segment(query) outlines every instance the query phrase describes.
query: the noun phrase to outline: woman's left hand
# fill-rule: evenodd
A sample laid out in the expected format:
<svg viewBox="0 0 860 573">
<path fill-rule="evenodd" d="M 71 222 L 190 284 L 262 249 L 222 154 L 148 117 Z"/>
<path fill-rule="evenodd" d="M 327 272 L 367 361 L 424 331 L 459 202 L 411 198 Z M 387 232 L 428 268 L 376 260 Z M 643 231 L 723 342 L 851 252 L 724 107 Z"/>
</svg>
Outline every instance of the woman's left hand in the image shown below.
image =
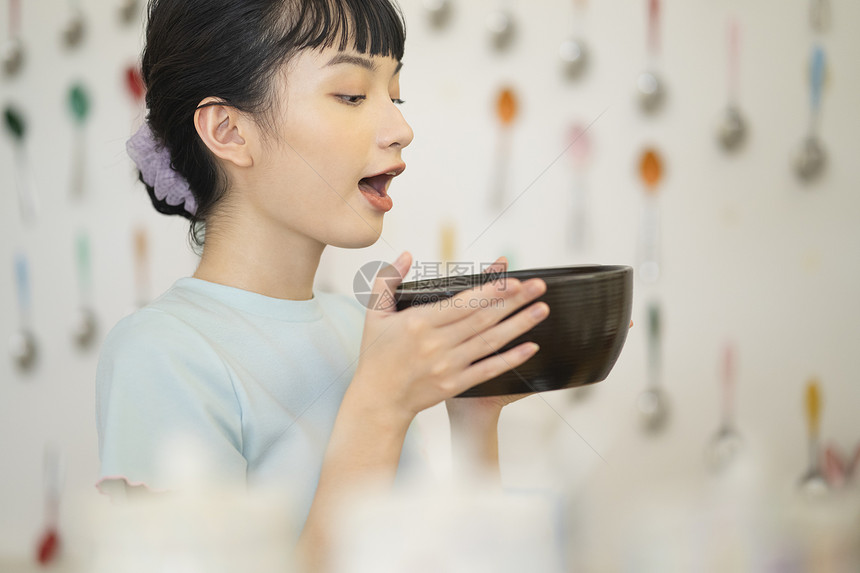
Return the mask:
<svg viewBox="0 0 860 573">
<path fill-rule="evenodd" d="M 503 407 L 534 393 L 517 394 L 494 396 L 459 398 L 453 398 L 446 400 L 446 407 L 450 417 L 462 419 L 466 418 L 476 421 L 486 420 L 490 422 L 493 418 L 497 419 Z M 503 273 L 507 270 L 507 258 L 500 257 L 482 272 Z"/>
</svg>

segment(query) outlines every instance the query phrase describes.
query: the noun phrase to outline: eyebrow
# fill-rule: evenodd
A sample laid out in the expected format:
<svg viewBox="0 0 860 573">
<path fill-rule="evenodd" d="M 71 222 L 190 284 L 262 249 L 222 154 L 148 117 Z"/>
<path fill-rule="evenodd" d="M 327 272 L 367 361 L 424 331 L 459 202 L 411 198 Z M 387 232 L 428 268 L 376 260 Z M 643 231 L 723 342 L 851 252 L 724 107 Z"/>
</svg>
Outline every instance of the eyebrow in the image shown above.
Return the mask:
<svg viewBox="0 0 860 573">
<path fill-rule="evenodd" d="M 361 67 L 373 72 L 377 71 L 378 67 L 373 60 L 364 57 L 352 55 L 345 53 L 339 53 L 326 63 L 324 67 L 326 67 L 343 64 L 349 64 Z M 403 62 L 398 61 L 396 68 L 392 76 L 397 75 L 403 66 Z"/>
</svg>

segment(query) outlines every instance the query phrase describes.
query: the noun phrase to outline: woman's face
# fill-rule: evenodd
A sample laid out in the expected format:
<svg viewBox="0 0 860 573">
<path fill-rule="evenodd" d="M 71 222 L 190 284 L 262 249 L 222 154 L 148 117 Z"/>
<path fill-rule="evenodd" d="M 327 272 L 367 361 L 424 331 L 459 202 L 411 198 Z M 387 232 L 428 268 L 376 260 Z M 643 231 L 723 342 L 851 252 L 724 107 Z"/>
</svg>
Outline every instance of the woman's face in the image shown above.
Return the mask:
<svg viewBox="0 0 860 573">
<path fill-rule="evenodd" d="M 262 223 L 286 228 L 323 243 L 346 248 L 364 247 L 374 243 L 381 234 L 384 214 L 393 204 L 387 193 L 391 179 L 406 169 L 400 153 L 413 139 L 413 132 L 398 108 L 400 63 L 393 58 L 363 55 L 357 52 L 324 49 L 303 51 L 289 63 L 288 70 L 275 81 L 274 134 L 258 144 L 253 184 L 246 190 L 249 204 Z"/>
</svg>

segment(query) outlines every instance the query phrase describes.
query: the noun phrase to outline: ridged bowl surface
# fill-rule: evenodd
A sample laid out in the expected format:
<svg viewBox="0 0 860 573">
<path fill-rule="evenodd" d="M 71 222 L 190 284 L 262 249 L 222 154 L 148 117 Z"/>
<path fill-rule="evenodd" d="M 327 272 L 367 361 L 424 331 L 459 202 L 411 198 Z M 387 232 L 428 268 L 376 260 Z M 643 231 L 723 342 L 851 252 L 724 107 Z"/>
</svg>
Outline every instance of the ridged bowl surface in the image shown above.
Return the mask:
<svg viewBox="0 0 860 573">
<path fill-rule="evenodd" d="M 411 306 L 426 304 L 449 298 L 462 291 L 495 279 L 511 277 L 524 281 L 538 276 L 547 283 L 547 291 L 538 299 L 550 305 L 550 315 L 533 329 L 504 346 L 499 352 L 503 352 L 524 342 L 531 341 L 540 344 L 540 351 L 524 364 L 472 388 L 459 396 L 486 396 L 546 391 L 587 385 L 604 380 L 612 369 L 626 340 L 632 309 L 633 271 L 628 266 L 583 265 L 576 266 L 509 271 L 501 275 L 483 274 L 457 276 L 407 282 L 400 285 L 396 291 L 397 309 L 402 310 Z"/>
</svg>

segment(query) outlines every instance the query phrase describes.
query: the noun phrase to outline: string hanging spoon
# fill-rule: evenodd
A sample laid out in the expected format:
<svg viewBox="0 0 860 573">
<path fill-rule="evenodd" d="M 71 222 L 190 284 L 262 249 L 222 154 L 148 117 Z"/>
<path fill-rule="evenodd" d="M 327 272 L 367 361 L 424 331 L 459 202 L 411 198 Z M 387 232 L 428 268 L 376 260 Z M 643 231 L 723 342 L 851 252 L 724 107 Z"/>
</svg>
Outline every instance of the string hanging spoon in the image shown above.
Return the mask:
<svg viewBox="0 0 860 573">
<path fill-rule="evenodd" d="M 12 106 L 8 106 L 4 109 L 3 116 L 5 130 L 12 140 L 16 158 L 16 167 L 15 174 L 20 216 L 24 223 L 34 223 L 37 213 L 37 204 L 35 196 L 32 190 L 33 186 L 30 180 L 31 175 L 29 170 L 25 148 L 25 140 L 27 132 L 27 125 L 23 115 L 18 109 Z"/>
<path fill-rule="evenodd" d="M 91 105 L 87 91 L 82 84 L 76 83 L 70 89 L 68 95 L 68 106 L 73 119 L 75 128 L 72 151 L 72 170 L 70 180 L 70 195 L 74 198 L 79 198 L 84 194 L 85 180 L 86 149 L 85 138 L 85 124 L 90 111 Z"/>
<path fill-rule="evenodd" d="M 20 0 L 9 0 L 8 27 L 9 33 L 8 38 L 2 46 L 2 66 L 5 75 L 9 77 L 16 76 L 22 68 L 25 60 L 25 49 L 19 33 L 20 25 Z"/>
<path fill-rule="evenodd" d="M 642 154 L 639 164 L 639 174 L 644 186 L 645 193 L 643 198 L 642 219 L 640 230 L 639 259 L 638 269 L 640 278 L 644 281 L 650 283 L 656 282 L 660 275 L 660 220 L 659 197 L 659 185 L 663 178 L 664 170 L 664 163 L 658 151 L 652 148 L 647 148 Z"/>
<path fill-rule="evenodd" d="M 132 23 L 136 19 L 139 12 L 139 0 L 121 0 L 121 1 L 118 7 L 119 18 L 122 23 L 127 25 Z"/>
<path fill-rule="evenodd" d="M 41 566 L 46 566 L 55 562 L 60 554 L 61 542 L 59 531 L 59 522 L 60 484 L 61 480 L 60 455 L 56 447 L 49 445 L 45 447 L 44 460 L 45 506 L 45 528 L 40 538 L 37 546 L 36 559 Z"/>
<path fill-rule="evenodd" d="M 803 182 L 809 182 L 817 178 L 824 169 L 827 159 L 825 148 L 818 135 L 821 110 L 821 97 L 823 78 L 825 71 L 825 55 L 822 46 L 815 46 L 812 56 L 810 79 L 811 94 L 810 101 L 811 107 L 809 131 L 794 156 L 794 168 L 797 175 Z"/>
<path fill-rule="evenodd" d="M 72 331 L 74 343 L 82 350 L 91 347 L 98 331 L 96 315 L 92 303 L 92 287 L 90 246 L 88 234 L 82 232 L 78 237 L 76 246 L 78 277 L 80 296 L 80 301 Z"/>
<path fill-rule="evenodd" d="M 747 131 L 746 122 L 738 104 L 739 62 L 739 24 L 734 18 L 729 21 L 729 49 L 728 68 L 729 100 L 728 104 L 720 116 L 717 127 L 717 137 L 720 144 L 725 150 L 730 151 L 737 149 L 743 143 Z"/>
<path fill-rule="evenodd" d="M 649 69 L 641 72 L 637 79 L 637 90 L 639 106 L 642 111 L 649 114 L 657 111 L 662 107 L 665 96 L 665 85 L 660 76 L 654 69 L 659 50 L 659 15 L 660 9 L 659 0 L 649 0 L 648 41 Z"/>
<path fill-rule="evenodd" d="M 563 65 L 563 69 L 566 77 L 570 79 L 576 79 L 580 77 L 587 67 L 589 56 L 589 51 L 587 43 L 582 39 L 581 34 L 575 34 L 562 42 L 559 49 L 559 54 Z M 575 0 L 574 2 L 576 9 L 576 22 L 578 27 L 586 0 Z"/>
<path fill-rule="evenodd" d="M 653 302 L 648 306 L 648 388 L 639 395 L 637 404 L 643 429 L 648 433 L 657 434 L 666 428 L 669 417 L 669 402 L 668 397 L 661 387 L 662 370 L 661 365 L 661 323 L 660 308 L 657 302 Z"/>
<path fill-rule="evenodd" d="M 734 403 L 736 366 L 733 346 L 727 345 L 724 355 L 722 373 L 722 419 L 719 428 L 708 444 L 705 455 L 707 468 L 716 473 L 725 470 L 737 456 L 743 445 L 743 440 L 736 428 L 734 417 Z"/>
<path fill-rule="evenodd" d="M 506 87 L 499 91 L 496 101 L 496 115 L 499 122 L 499 136 L 497 141 L 496 164 L 493 171 L 493 186 L 491 190 L 491 206 L 495 211 L 500 211 L 506 207 L 508 177 L 510 161 L 512 138 L 511 133 L 513 124 L 518 114 L 518 102 L 517 97 L 511 87 Z"/>
<path fill-rule="evenodd" d="M 805 395 L 805 405 L 809 442 L 809 464 L 806 472 L 800 480 L 800 487 L 806 493 L 813 496 L 822 495 L 828 491 L 828 484 L 821 470 L 820 459 L 819 431 L 820 427 L 821 400 L 818 380 L 814 378 L 808 382 Z"/>
<path fill-rule="evenodd" d="M 512 43 L 515 33 L 515 20 L 509 8 L 504 1 L 498 0 L 496 8 L 489 13 L 486 19 L 486 26 L 493 48 L 498 51 L 502 51 L 508 48 Z"/>
<path fill-rule="evenodd" d="M 19 319 L 19 330 L 12 335 L 9 342 L 10 355 L 18 368 L 22 371 L 29 371 L 35 366 L 38 356 L 38 346 L 31 325 L 31 292 L 29 276 L 28 261 L 25 255 L 19 253 L 15 259 L 15 273 L 17 286 Z"/>
<path fill-rule="evenodd" d="M 67 19 L 62 31 L 61 37 L 63 45 L 69 50 L 75 49 L 81 45 L 86 36 L 86 21 L 80 8 L 79 0 L 70 0 L 70 11 Z"/>
<path fill-rule="evenodd" d="M 423 0 L 422 5 L 429 21 L 432 26 L 436 28 L 443 28 L 449 21 L 452 10 L 450 0 Z"/>
<path fill-rule="evenodd" d="M 573 188 L 570 197 L 571 201 L 569 230 L 568 235 L 571 248 L 577 252 L 583 252 L 589 243 L 590 231 L 588 208 L 589 200 L 583 173 L 591 157 L 591 139 L 583 123 L 577 123 L 571 127 L 569 138 L 569 149 L 573 167 Z"/>
</svg>

